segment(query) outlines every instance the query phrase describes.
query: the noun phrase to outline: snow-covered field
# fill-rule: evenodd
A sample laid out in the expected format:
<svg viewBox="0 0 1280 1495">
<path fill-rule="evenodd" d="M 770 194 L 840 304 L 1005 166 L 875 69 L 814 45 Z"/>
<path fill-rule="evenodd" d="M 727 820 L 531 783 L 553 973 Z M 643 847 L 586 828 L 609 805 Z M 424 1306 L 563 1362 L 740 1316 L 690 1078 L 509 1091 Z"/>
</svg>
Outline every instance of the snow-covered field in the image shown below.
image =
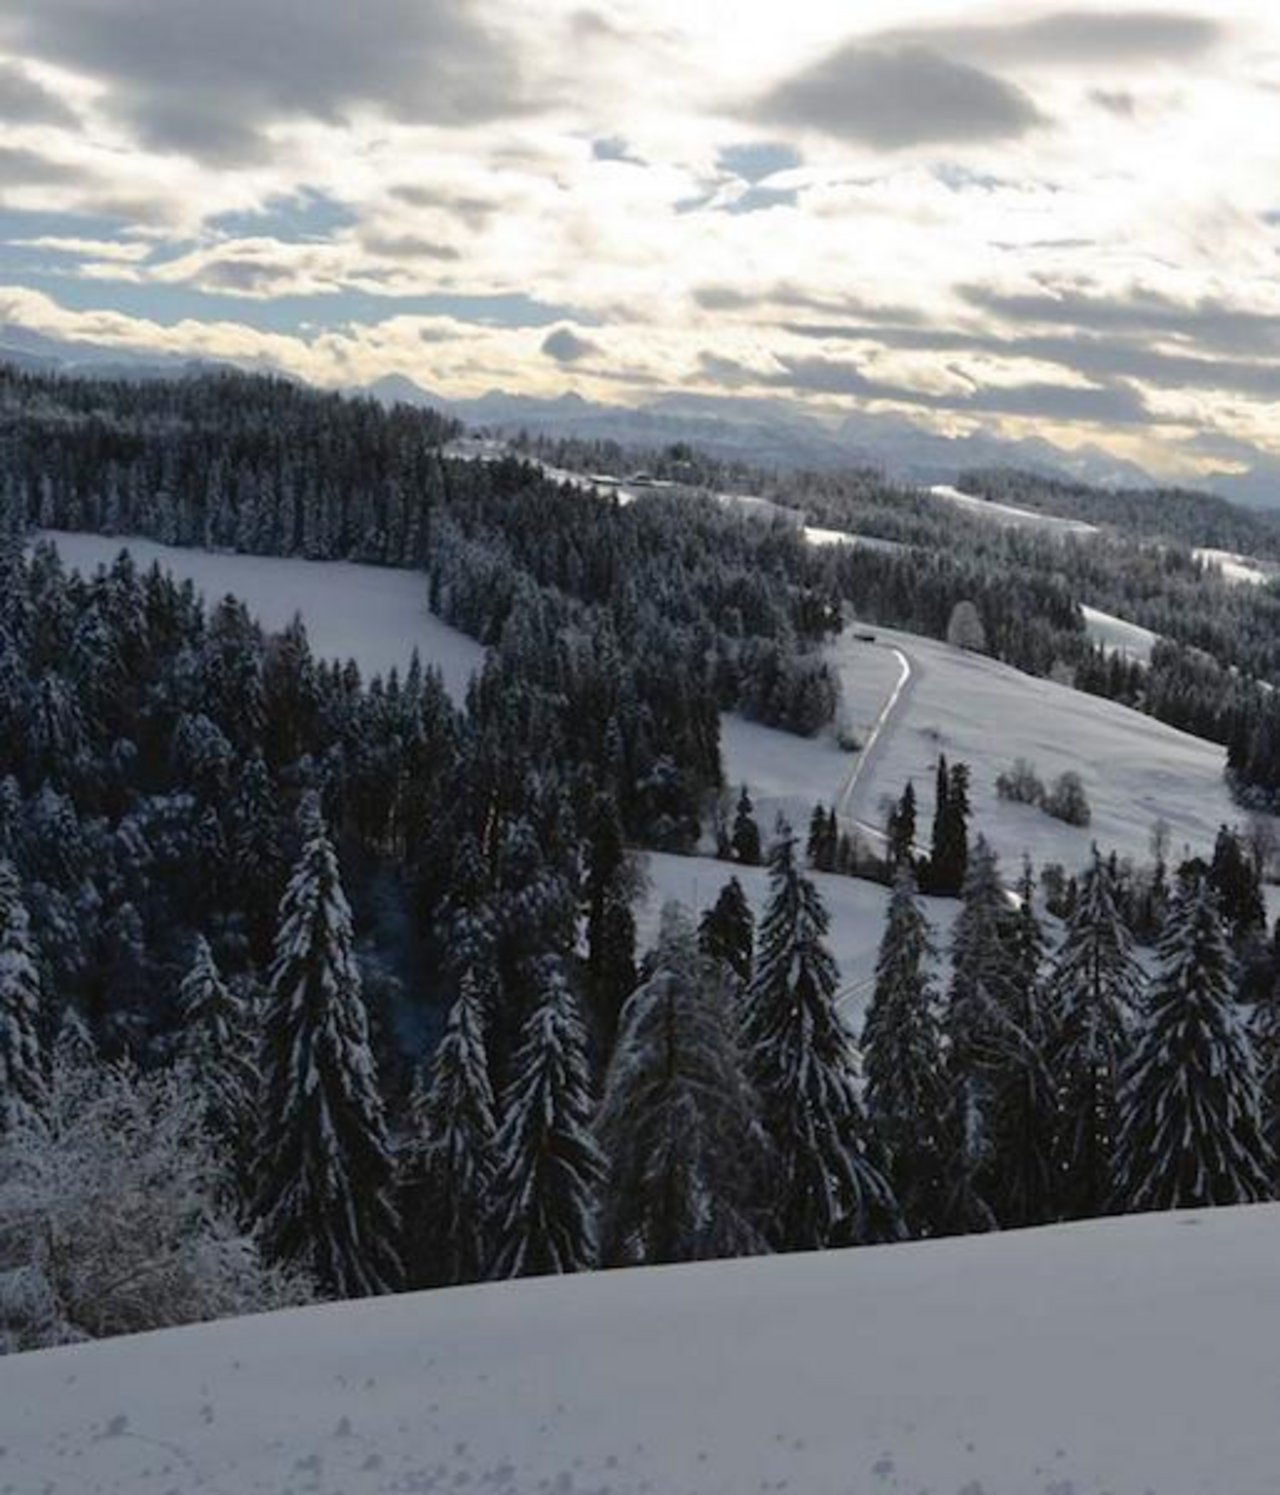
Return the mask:
<svg viewBox="0 0 1280 1495">
<path fill-rule="evenodd" d="M 191 580 L 211 603 L 230 593 L 244 601 L 252 615 L 268 630 L 279 630 L 301 613 L 314 653 L 320 658 L 354 659 L 365 677 L 407 666 L 415 648 L 424 662 L 439 666 L 450 693 L 460 701 L 472 674 L 483 665 L 484 648 L 434 616 L 427 607 L 425 579 L 420 573 L 352 563 L 249 556 L 170 547 L 143 539 L 48 531 L 41 536 L 54 542 L 67 566 L 88 573 L 112 561 L 126 547 L 143 570 L 157 562 L 181 580 Z"/>
<path fill-rule="evenodd" d="M 1097 527 L 1085 521 L 1062 517 L 995 502 L 967 494 L 949 485 L 933 485 L 927 491 L 935 497 L 941 498 L 971 514 L 1008 527 L 1039 529 L 1053 534 L 1078 536 L 1097 534 Z"/>
<path fill-rule="evenodd" d="M 874 644 L 861 642 L 850 630 L 833 649 L 851 721 L 862 725 L 883 706 L 895 678 L 894 647 L 911 661 L 913 675 L 849 808 L 850 816 L 880 825 L 882 804 L 913 780 L 918 798 L 920 835 L 927 838 L 932 815 L 934 770 L 939 752 L 972 766 L 973 831 L 986 833 L 1013 875 L 1024 850 L 1037 866 L 1057 860 L 1074 870 L 1085 862 L 1094 839 L 1104 849 L 1147 859 L 1152 828 L 1162 819 L 1170 828 L 1172 854 L 1210 849 L 1218 827 L 1242 820 L 1222 780 L 1225 750 L 1121 706 L 923 637 L 877 627 Z M 841 752 L 830 735 L 807 740 L 727 718 L 723 738 L 729 783 L 749 783 L 766 830 L 779 808 L 803 828 L 814 802 L 833 803 L 847 782 L 853 756 Z M 1089 828 L 1066 826 L 1033 807 L 999 802 L 994 778 L 1020 757 L 1030 760 L 1046 784 L 1068 769 L 1081 774 L 1094 814 Z"/>
<path fill-rule="evenodd" d="M 394 1492 L 493 1492 L 497 1495 L 894 1495 L 1275 1495 L 1280 1477 L 1280 1295 L 1275 1290 L 1280 1206 L 1121 1219 L 941 1242 L 548 1279 L 316 1308 L 0 1360 L 0 1486 L 18 1495 L 304 1495 L 390 1495 Z"/>
<path fill-rule="evenodd" d="M 1261 585 L 1276 578 L 1280 573 L 1280 567 L 1273 562 L 1262 560 L 1212 548 L 1200 548 L 1193 552 L 1196 558 L 1217 568 L 1225 581 L 1236 584 Z"/>
<path fill-rule="evenodd" d="M 1153 647 L 1159 636 L 1145 628 L 1089 606 L 1082 606 L 1087 635 L 1109 652 L 1121 654 L 1141 663 L 1149 663 Z"/>
</svg>

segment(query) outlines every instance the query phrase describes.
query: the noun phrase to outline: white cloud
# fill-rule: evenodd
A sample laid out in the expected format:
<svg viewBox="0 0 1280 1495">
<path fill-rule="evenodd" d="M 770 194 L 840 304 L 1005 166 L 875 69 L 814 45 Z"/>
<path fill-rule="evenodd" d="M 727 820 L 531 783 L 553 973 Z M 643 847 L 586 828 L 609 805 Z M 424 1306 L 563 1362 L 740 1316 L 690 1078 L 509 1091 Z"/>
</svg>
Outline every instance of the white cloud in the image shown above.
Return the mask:
<svg viewBox="0 0 1280 1495">
<path fill-rule="evenodd" d="M 779 370 L 808 371 L 788 392 L 829 409 L 889 391 L 936 424 L 972 421 L 971 390 L 991 390 L 990 424 L 1036 427 L 1017 390 L 1045 391 L 1041 430 L 1159 453 L 1173 430 L 1236 436 L 1280 450 L 1280 418 L 1262 392 L 1271 373 L 1266 348 L 1233 352 L 1232 388 L 1189 385 L 1197 358 L 1223 358 L 1209 316 L 1139 334 L 1097 326 L 1097 304 L 1145 289 L 1183 307 L 1234 307 L 1239 331 L 1273 307 L 1280 204 L 1273 159 L 1280 79 L 1280 23 L 1260 0 L 1207 4 L 970 5 L 954 0 L 810 0 L 788 7 L 679 0 L 486 0 L 463 9 L 390 0 L 354 9 L 326 0 L 291 54 L 251 55 L 286 13 L 281 0 L 215 6 L 190 0 L 0 0 L 0 77 L 29 118 L 7 125 L 0 160 L 0 209 L 17 215 L 8 240 L 11 313 L 47 331 L 272 363 L 326 383 L 349 383 L 397 370 L 457 394 L 499 385 L 622 399 L 631 380 L 712 390 L 727 376 L 777 394 Z M 916 99 L 870 123 L 825 86 L 876 52 L 920 49 L 978 92 Z M 48 279 L 24 290 L 21 252 L 94 284 L 100 312 L 63 311 Z M 855 346 L 868 393 L 805 360 L 849 360 L 850 339 L 806 334 L 796 324 L 865 324 Z M 1014 298 L 1072 293 L 1080 322 L 1029 330 Z M 519 298 L 550 310 L 522 325 L 519 311 L 465 313 L 466 298 Z M 1072 361 L 1044 341 L 1050 330 L 1111 340 Z M 308 297 L 291 329 L 264 332 L 273 302 Z M 451 297 L 449 317 L 408 316 L 402 298 Z M 1146 407 L 1148 434 L 1106 421 Z M 1166 362 L 1136 370 L 1134 337 Z M 768 121 L 743 120 L 744 102 L 764 99 Z M 332 222 L 304 219 L 315 202 L 332 206 Z"/>
</svg>

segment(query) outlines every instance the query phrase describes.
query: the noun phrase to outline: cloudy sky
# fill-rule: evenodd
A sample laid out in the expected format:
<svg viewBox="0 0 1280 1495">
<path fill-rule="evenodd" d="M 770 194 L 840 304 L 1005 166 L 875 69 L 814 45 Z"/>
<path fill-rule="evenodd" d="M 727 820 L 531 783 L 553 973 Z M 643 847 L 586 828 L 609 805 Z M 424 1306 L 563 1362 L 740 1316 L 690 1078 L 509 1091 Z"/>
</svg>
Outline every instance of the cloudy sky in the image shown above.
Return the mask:
<svg viewBox="0 0 1280 1495">
<path fill-rule="evenodd" d="M 818 411 L 893 410 L 950 433 L 978 428 L 1098 444 L 1177 476 L 1280 451 L 1280 23 L 1267 0 L 1156 6 L 984 7 L 941 0 L 538 0 L 0 0 L 0 321 L 62 337 L 263 362 L 326 384 L 360 384 L 397 371 L 452 397 L 500 388 L 635 403 L 669 390 L 792 398 Z"/>
</svg>

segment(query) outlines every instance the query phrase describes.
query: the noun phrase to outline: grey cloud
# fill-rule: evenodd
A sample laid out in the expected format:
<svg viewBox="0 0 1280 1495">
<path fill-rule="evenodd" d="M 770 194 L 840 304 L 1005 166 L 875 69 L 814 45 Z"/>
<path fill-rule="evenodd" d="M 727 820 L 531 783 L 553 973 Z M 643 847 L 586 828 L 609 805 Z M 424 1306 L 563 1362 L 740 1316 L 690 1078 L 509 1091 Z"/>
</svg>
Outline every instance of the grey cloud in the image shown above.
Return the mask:
<svg viewBox="0 0 1280 1495">
<path fill-rule="evenodd" d="M 1123 338 L 1068 334 L 1003 337 L 990 333 L 934 328 L 846 324 L 786 323 L 783 329 L 794 335 L 828 341 L 841 340 L 897 349 L 937 354 L 968 353 L 1011 359 L 1027 359 L 1056 365 L 1088 379 L 1109 381 L 1121 378 L 1168 389 L 1215 389 L 1265 399 L 1280 398 L 1280 364 L 1227 358 L 1206 358 L 1159 351 L 1145 342 Z"/>
<path fill-rule="evenodd" d="M 968 63 L 950 60 L 931 48 L 917 45 L 893 46 L 850 43 L 776 86 L 755 104 L 755 114 L 769 123 L 815 129 L 835 137 L 883 149 L 1018 137 L 1044 121 L 1029 97 L 1017 87 Z"/>
<path fill-rule="evenodd" d="M 363 246 L 369 253 L 385 258 L 399 260 L 429 260 L 439 262 L 454 262 L 460 258 L 460 251 L 452 246 L 443 244 L 412 234 L 388 235 L 372 233 L 365 233 L 361 240 Z"/>
<path fill-rule="evenodd" d="M 356 7 L 343 0 L 309 0 L 305 5 L 246 0 L 44 0 L 0 0 L 0 42 L 26 53 L 87 72 L 111 85 L 111 103 L 148 145 L 212 159 L 252 157 L 264 151 L 263 128 L 278 120 L 301 115 L 339 122 L 354 105 L 370 104 L 401 120 L 459 126 L 514 113 L 521 107 L 519 80 L 512 57 L 457 0 L 365 0 Z"/>
<path fill-rule="evenodd" d="M 1144 10 L 1110 12 L 1066 10 L 1015 23 L 980 23 L 897 28 L 870 39 L 880 46 L 924 45 L 952 57 L 993 66 L 1016 64 L 1088 65 L 1149 60 L 1183 60 L 1207 52 L 1224 37 L 1224 26 L 1210 18 L 1172 11 Z"/>
<path fill-rule="evenodd" d="M 1034 382 L 1006 387 L 972 385 L 967 391 L 942 394 L 919 390 L 869 375 L 855 362 L 835 358 L 783 356 L 778 358 L 779 369 L 765 374 L 713 353 L 704 353 L 700 361 L 704 372 L 723 383 L 735 385 L 761 385 L 796 392 L 852 397 L 861 400 L 895 402 L 933 411 L 979 415 L 1013 415 L 1061 421 L 1121 425 L 1148 424 L 1153 418 L 1139 390 L 1122 383 L 1083 387 Z"/>
<path fill-rule="evenodd" d="M 0 62 L 0 119 L 12 124 L 44 124 L 70 128 L 77 128 L 80 122 L 74 111 L 62 100 L 34 79 L 18 65 Z"/>
<path fill-rule="evenodd" d="M 874 303 L 855 296 L 833 298 L 817 295 L 788 282 L 780 282 L 759 291 L 747 291 L 729 284 L 707 283 L 695 288 L 692 294 L 696 305 L 707 311 L 761 310 L 768 307 L 815 312 L 830 317 L 856 318 L 863 321 L 908 324 L 922 321 L 920 314 L 912 308 Z"/>
<path fill-rule="evenodd" d="M 1146 421 L 1150 415 L 1140 394 L 1128 386 L 1077 387 L 1039 382 L 1009 387 L 975 386 L 967 393 L 935 394 L 867 376 L 856 363 L 826 358 L 785 358 L 779 359 L 783 372 L 776 380 L 787 387 L 814 393 L 845 394 L 867 399 L 890 400 L 936 410 L 1045 417 L 1050 419 L 1081 420 L 1125 424 Z"/>
<path fill-rule="evenodd" d="M 560 364 L 570 364 L 599 351 L 596 345 L 589 340 L 579 336 L 567 327 L 561 327 L 548 334 L 540 346 L 542 352 Z"/>
<path fill-rule="evenodd" d="M 1111 90 L 1103 89 L 1092 89 L 1089 95 L 1091 101 L 1104 110 L 1120 118 L 1132 118 L 1136 114 L 1137 106 L 1136 96 L 1130 91 L 1122 89 Z"/>
<path fill-rule="evenodd" d="M 959 293 L 976 308 L 1013 323 L 1066 326 L 1079 330 L 1118 334 L 1151 334 L 1181 338 L 1204 351 L 1280 356 L 1280 314 L 1259 312 L 1229 305 L 1209 296 L 1184 304 L 1157 292 L 1136 288 L 1124 294 L 1098 294 L 1076 287 L 1052 288 L 1026 293 L 1003 294 L 986 286 L 959 286 Z"/>
<path fill-rule="evenodd" d="M 0 188 L 75 184 L 90 181 L 89 174 L 80 167 L 69 163 L 56 161 L 26 148 L 0 146 Z"/>
<path fill-rule="evenodd" d="M 408 183 L 391 187 L 391 195 L 409 206 L 440 211 L 456 217 L 470 228 L 480 230 L 499 209 L 497 201 L 480 196 L 454 192 Z"/>
</svg>

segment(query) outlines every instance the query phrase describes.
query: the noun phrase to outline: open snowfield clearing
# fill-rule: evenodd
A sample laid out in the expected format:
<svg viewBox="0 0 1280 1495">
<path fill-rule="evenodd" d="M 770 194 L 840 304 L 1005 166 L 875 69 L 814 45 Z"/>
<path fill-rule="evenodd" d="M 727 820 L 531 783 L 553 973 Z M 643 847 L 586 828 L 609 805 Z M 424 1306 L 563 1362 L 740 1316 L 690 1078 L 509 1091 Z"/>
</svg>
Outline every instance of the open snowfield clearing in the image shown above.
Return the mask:
<svg viewBox="0 0 1280 1495">
<path fill-rule="evenodd" d="M 1280 567 L 1273 562 L 1253 558 L 1221 550 L 1209 548 L 1200 548 L 1193 551 L 1196 558 L 1219 569 L 1224 580 L 1235 584 L 1262 585 L 1280 576 Z"/>
<path fill-rule="evenodd" d="M 847 818 L 881 826 L 883 803 L 913 781 L 919 802 L 919 837 L 927 841 L 933 810 L 934 771 L 939 753 L 972 766 L 973 833 L 983 832 L 1000 854 L 1011 878 L 1024 851 L 1036 865 L 1059 860 L 1071 871 L 1085 863 L 1094 839 L 1104 849 L 1147 860 L 1152 829 L 1160 818 L 1170 827 L 1172 855 L 1210 850 L 1219 825 L 1243 821 L 1222 780 L 1226 750 L 1124 707 L 920 636 L 876 627 L 874 643 L 863 642 L 849 629 L 833 647 L 831 654 L 841 676 L 846 716 L 859 732 L 883 708 L 898 676 L 895 650 L 908 660 L 912 673 L 875 745 L 874 754 L 841 807 Z M 725 717 L 723 739 L 728 782 L 749 784 L 765 832 L 780 809 L 803 831 L 814 802 L 834 803 L 848 785 L 855 758 L 839 749 L 831 733 L 808 740 Z M 1066 826 L 1033 807 L 1002 802 L 995 796 L 995 776 L 1021 756 L 1032 763 L 1047 786 L 1067 769 L 1080 773 L 1094 814 L 1089 828 Z"/>
<path fill-rule="evenodd" d="M 1127 1218 L 993 1236 L 746 1261 L 611 1272 L 333 1305 L 10 1358 L 0 1363 L 0 1480 L 10 1491 L 86 1495 L 284 1495 L 382 1495 L 412 1491 L 579 1495 L 880 1495 L 1275 1495 L 1280 1458 L 1279 1206 Z"/>
<path fill-rule="evenodd" d="M 244 602 L 250 612 L 269 632 L 281 629 L 300 613 L 316 657 L 355 661 L 365 678 L 397 668 L 403 672 L 416 648 L 424 664 L 436 664 L 452 697 L 461 701 L 471 676 L 483 666 L 484 647 L 436 618 L 427 608 L 425 576 L 418 572 L 343 562 L 249 556 L 171 547 L 139 538 L 47 531 L 41 537 L 55 542 L 66 566 L 89 574 L 127 548 L 141 570 L 157 563 L 180 580 L 190 580 L 211 604 L 230 593 Z"/>
<path fill-rule="evenodd" d="M 971 514 L 1008 527 L 1040 529 L 1050 533 L 1079 536 L 1097 534 L 1097 527 L 1087 522 L 1038 512 L 992 501 L 965 493 L 949 485 L 933 485 L 927 490 L 932 496 L 943 499 Z"/>
<path fill-rule="evenodd" d="M 1090 639 L 1110 653 L 1117 653 L 1144 664 L 1149 663 L 1153 647 L 1159 636 L 1150 630 L 1089 606 L 1082 606 L 1087 633 Z"/>
</svg>

